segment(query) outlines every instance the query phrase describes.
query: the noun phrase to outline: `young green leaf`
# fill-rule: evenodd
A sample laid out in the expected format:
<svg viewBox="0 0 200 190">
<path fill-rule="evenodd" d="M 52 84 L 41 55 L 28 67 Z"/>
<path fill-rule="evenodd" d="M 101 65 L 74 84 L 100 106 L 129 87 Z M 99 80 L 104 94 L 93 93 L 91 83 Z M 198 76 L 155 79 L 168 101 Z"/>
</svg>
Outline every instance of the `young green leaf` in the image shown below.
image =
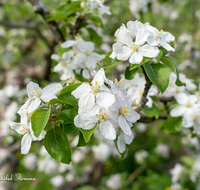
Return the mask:
<svg viewBox="0 0 200 190">
<path fill-rule="evenodd" d="M 169 82 L 170 73 L 170 69 L 166 66 L 160 63 L 156 64 L 151 64 L 151 65 L 147 62 L 148 63 L 144 63 L 144 68 L 147 74 L 147 75 L 151 81 L 160 91 L 162 94 L 165 91 L 168 86 Z"/>
<path fill-rule="evenodd" d="M 130 70 L 130 67 L 132 66 L 128 66 L 127 68 L 126 66 L 125 75 L 125 79 L 130 80 L 131 80 L 136 76 L 134 75 L 138 72 L 139 68 L 138 66 L 137 68 Z"/>
<path fill-rule="evenodd" d="M 182 117 L 170 117 L 166 120 L 165 121 L 161 127 L 161 129 L 162 129 L 170 133 L 174 133 L 179 132 L 182 128 L 183 127 L 181 123 L 182 121 Z"/>
<path fill-rule="evenodd" d="M 155 117 L 157 120 L 159 116 L 159 111 L 157 107 L 156 107 L 154 103 L 151 108 L 150 108 L 146 106 L 143 107 L 142 110 L 145 114 L 146 116 L 151 117 Z"/>
<path fill-rule="evenodd" d="M 143 60 L 139 63 L 141 64 L 131 64 L 129 71 L 130 69 L 130 71 L 138 67 L 139 67 L 150 60 L 152 58 L 144 57 L 143 56 Z"/>
<path fill-rule="evenodd" d="M 67 93 L 66 93 L 58 96 L 58 100 L 59 99 L 66 103 L 67 104 L 68 104 L 78 109 L 78 101 L 72 94 L 71 96 L 71 92 Z"/>
<path fill-rule="evenodd" d="M 44 145 L 49 154 L 53 157 L 56 161 L 64 163 L 69 164 L 71 160 L 71 151 L 68 140 L 66 135 L 62 129 L 63 128 L 57 127 L 48 131 L 45 137 L 44 141 Z"/>
<path fill-rule="evenodd" d="M 176 63 L 169 57 L 167 56 L 163 56 L 160 60 L 172 70 L 177 76 L 176 85 L 179 86 L 186 86 L 186 84 L 180 81 L 179 78 L 179 74 Z"/>
<path fill-rule="evenodd" d="M 83 83 L 79 82 L 78 83 L 74 83 L 67 86 L 62 89 L 58 95 L 59 96 L 73 91 L 79 86 Z"/>
<path fill-rule="evenodd" d="M 91 136 L 90 140 L 86 143 L 84 139 L 83 135 L 80 131 L 79 134 L 79 139 L 77 147 L 82 147 L 87 145 L 91 143 L 93 135 Z"/>
<path fill-rule="evenodd" d="M 39 136 L 44 129 L 48 121 L 50 115 L 51 107 L 48 108 L 50 109 L 42 109 L 34 111 L 34 112 L 31 117 L 31 123 L 33 132 L 36 137 L 40 137 Z"/>
<path fill-rule="evenodd" d="M 89 130 L 85 130 L 80 128 L 81 133 L 82 132 L 85 142 L 88 143 L 96 128 L 95 126 L 93 129 Z"/>
</svg>

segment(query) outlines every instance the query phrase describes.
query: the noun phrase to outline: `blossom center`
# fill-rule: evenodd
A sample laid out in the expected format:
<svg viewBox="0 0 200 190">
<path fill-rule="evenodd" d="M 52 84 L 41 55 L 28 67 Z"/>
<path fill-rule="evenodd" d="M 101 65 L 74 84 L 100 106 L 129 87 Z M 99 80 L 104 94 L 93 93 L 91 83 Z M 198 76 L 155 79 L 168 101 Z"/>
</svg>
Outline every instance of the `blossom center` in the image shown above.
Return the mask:
<svg viewBox="0 0 200 190">
<path fill-rule="evenodd" d="M 24 102 L 28 101 L 29 98 L 27 97 L 26 96 L 23 103 L 26 103 Z"/>
<path fill-rule="evenodd" d="M 190 107 L 191 105 L 190 101 L 189 103 L 188 101 L 185 105 L 186 107 Z"/>
<path fill-rule="evenodd" d="M 138 45 L 133 43 L 134 44 L 130 45 L 130 49 L 132 50 L 132 53 L 137 52 L 139 47 Z"/>
<path fill-rule="evenodd" d="M 67 62 L 65 61 L 64 60 L 61 64 L 62 67 L 66 67 L 67 66 Z"/>
<path fill-rule="evenodd" d="M 28 131 L 29 133 L 29 129 L 25 127 L 21 127 L 23 128 L 20 130 L 21 134 L 22 132 L 24 136 Z"/>
<path fill-rule="evenodd" d="M 119 42 L 118 38 L 115 38 L 114 42 Z"/>
<path fill-rule="evenodd" d="M 34 95 L 38 98 L 41 96 L 41 92 L 42 93 L 40 88 L 39 87 L 35 88 L 37 87 L 34 87 L 35 91 L 31 93 Z"/>
<path fill-rule="evenodd" d="M 97 118 L 98 118 L 100 122 L 104 122 L 106 119 L 108 115 L 108 114 L 104 112 L 101 110 L 97 116 Z"/>
<path fill-rule="evenodd" d="M 163 30 L 158 31 L 160 30 L 156 31 L 156 35 L 157 39 L 160 35 L 162 35 Z"/>
<path fill-rule="evenodd" d="M 127 105 L 125 105 L 125 106 L 121 108 L 120 113 L 124 115 L 129 116 L 130 115 L 130 111 L 131 112 L 133 111 L 131 109 L 127 109 Z"/>
<path fill-rule="evenodd" d="M 94 82 L 96 83 L 91 83 L 91 90 L 93 91 L 90 91 L 94 94 L 96 94 L 99 90 L 100 82 L 96 81 Z"/>
<path fill-rule="evenodd" d="M 92 54 L 92 51 L 87 51 L 86 54 L 88 56 Z"/>
</svg>

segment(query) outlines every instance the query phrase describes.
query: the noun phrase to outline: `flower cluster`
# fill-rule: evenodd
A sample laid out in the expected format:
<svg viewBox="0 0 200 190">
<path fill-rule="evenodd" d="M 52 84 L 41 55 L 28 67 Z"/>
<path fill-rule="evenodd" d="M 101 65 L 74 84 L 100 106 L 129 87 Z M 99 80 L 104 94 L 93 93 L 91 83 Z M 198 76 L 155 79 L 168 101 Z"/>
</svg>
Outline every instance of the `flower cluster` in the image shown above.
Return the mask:
<svg viewBox="0 0 200 190">
<path fill-rule="evenodd" d="M 39 141 L 43 139 L 47 132 L 43 130 L 38 138 L 34 135 L 31 124 L 31 116 L 33 112 L 46 102 L 48 102 L 52 99 L 57 98 L 56 94 L 63 88 L 61 84 L 59 83 L 54 83 L 50 84 L 44 88 L 42 90 L 39 86 L 39 85 L 33 82 L 31 82 L 27 85 L 27 89 L 28 97 L 24 105 L 22 105 L 22 106 L 17 113 L 19 114 L 21 118 L 20 123 L 12 122 L 10 124 L 11 128 L 15 130 L 18 133 L 24 135 L 21 142 L 21 153 L 26 155 L 29 151 L 31 146 L 32 141 Z"/>
<path fill-rule="evenodd" d="M 68 40 L 64 42 L 61 46 L 63 48 L 71 48 L 70 50 L 64 53 L 63 53 L 61 57 L 55 54 L 54 53 L 51 57 L 52 59 L 58 61 L 58 64 L 53 68 L 54 72 L 57 72 L 61 74 L 61 80 L 65 80 L 70 78 L 74 78 L 74 72 L 77 74 L 81 74 L 81 70 L 82 72 L 83 77 L 84 77 L 88 79 L 92 76 L 94 76 L 95 75 L 93 71 L 95 69 L 97 69 L 97 64 L 95 64 L 105 58 L 105 55 L 101 55 L 95 52 L 94 51 L 95 47 L 93 42 L 87 42 L 82 39 L 83 38 L 77 37 L 77 39 L 75 40 Z"/>
<path fill-rule="evenodd" d="M 72 95 L 79 99 L 79 107 L 78 114 L 74 120 L 76 127 L 88 130 L 92 129 L 97 126 L 99 130 L 104 137 L 109 140 L 115 140 L 117 137 L 117 144 L 119 152 L 123 153 L 125 150 L 126 144 L 130 144 L 133 139 L 133 134 L 131 130 L 132 124 L 136 122 L 141 116 L 132 108 L 132 101 L 130 97 L 127 93 L 122 82 L 115 80 L 115 82 L 108 80 L 105 76 L 104 70 L 100 69 L 90 84 L 84 83 L 71 93 Z"/>
<path fill-rule="evenodd" d="M 123 24 L 115 33 L 116 41 L 117 41 L 113 46 L 113 51 L 110 57 L 114 59 L 115 57 L 120 60 L 124 61 L 129 59 L 130 64 L 139 64 L 143 59 L 143 57 L 154 58 L 158 56 L 159 52 L 159 51 L 158 47 L 161 46 L 167 50 L 168 51 L 175 51 L 174 48 L 169 45 L 169 42 L 174 41 L 175 37 L 168 32 L 164 32 L 163 30 L 159 30 L 147 23 L 144 24 L 138 21 L 128 21 L 127 23 L 127 27 Z"/>
</svg>

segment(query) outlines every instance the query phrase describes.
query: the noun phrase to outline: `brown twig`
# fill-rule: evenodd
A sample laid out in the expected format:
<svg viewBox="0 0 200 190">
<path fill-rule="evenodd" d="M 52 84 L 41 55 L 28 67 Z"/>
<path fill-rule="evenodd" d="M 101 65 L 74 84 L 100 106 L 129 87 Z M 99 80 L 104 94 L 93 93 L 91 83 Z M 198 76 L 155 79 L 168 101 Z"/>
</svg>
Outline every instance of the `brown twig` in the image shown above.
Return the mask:
<svg viewBox="0 0 200 190">
<path fill-rule="evenodd" d="M 158 118 L 154 117 L 147 117 L 142 115 L 138 121 L 139 122 L 146 123 L 150 123 L 156 120 L 161 119 L 165 120 L 169 117 L 165 116 L 159 116 Z"/>
<path fill-rule="evenodd" d="M 148 77 L 145 70 L 143 66 L 140 67 L 142 68 L 146 81 L 145 88 L 143 93 L 141 101 L 139 107 L 135 110 L 138 112 L 140 112 L 144 106 L 148 101 L 148 99 L 146 97 L 150 88 L 152 84 L 152 83 Z"/>
</svg>

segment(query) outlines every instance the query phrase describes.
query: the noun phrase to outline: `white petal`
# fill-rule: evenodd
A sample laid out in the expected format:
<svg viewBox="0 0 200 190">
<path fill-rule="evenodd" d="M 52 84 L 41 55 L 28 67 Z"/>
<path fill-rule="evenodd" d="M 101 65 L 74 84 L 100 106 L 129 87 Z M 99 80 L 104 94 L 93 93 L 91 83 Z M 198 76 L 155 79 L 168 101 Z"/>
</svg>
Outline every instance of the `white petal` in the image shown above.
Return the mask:
<svg viewBox="0 0 200 190">
<path fill-rule="evenodd" d="M 148 44 L 147 44 L 143 46 L 138 49 L 138 52 L 144 56 L 144 57 L 148 57 L 152 58 L 157 57 L 159 53 L 159 49 L 156 47 L 154 47 Z"/>
<path fill-rule="evenodd" d="M 140 115 L 135 111 L 132 109 L 132 111 L 128 113 L 130 113 L 129 117 L 128 115 L 125 115 L 125 117 L 129 122 L 134 123 L 138 120 L 140 119 Z"/>
<path fill-rule="evenodd" d="M 114 95 L 111 94 L 107 92 L 102 92 L 98 93 L 96 97 L 96 101 L 97 105 L 102 106 L 100 107 L 106 108 L 110 107 L 115 101 L 115 99 Z"/>
<path fill-rule="evenodd" d="M 82 114 L 81 113 L 81 118 L 83 125 L 83 127 L 82 128 L 86 130 L 89 130 L 95 127 L 98 121 L 98 118 L 95 116 L 97 115 L 91 112 L 88 113 Z"/>
<path fill-rule="evenodd" d="M 79 109 L 81 109 L 86 111 L 90 111 L 95 104 L 95 98 L 93 94 L 91 93 L 87 93 L 83 94 L 80 98 L 78 103 L 79 105 Z"/>
<path fill-rule="evenodd" d="M 125 151 L 126 145 L 125 143 L 123 134 L 122 133 L 118 136 L 117 145 L 118 149 L 120 153 L 123 153 Z"/>
<path fill-rule="evenodd" d="M 62 48 L 67 48 L 72 46 L 76 44 L 78 42 L 74 40 L 68 40 L 63 43 L 61 45 Z"/>
<path fill-rule="evenodd" d="M 52 99 L 57 99 L 57 96 L 49 93 L 50 94 L 46 93 L 41 96 L 42 101 L 47 102 L 48 102 Z"/>
<path fill-rule="evenodd" d="M 74 121 L 75 126 L 79 128 L 83 128 L 84 127 L 81 119 L 80 115 L 76 115 L 78 116 L 75 116 Z"/>
<path fill-rule="evenodd" d="M 89 70 L 85 69 L 83 69 L 82 74 L 84 78 L 89 79 L 90 78 L 90 74 Z"/>
<path fill-rule="evenodd" d="M 125 61 L 126 60 L 132 55 L 132 51 L 129 47 L 125 46 L 122 47 L 122 48 L 117 51 L 119 52 L 116 52 L 116 55 L 117 59 Z"/>
<path fill-rule="evenodd" d="M 59 62 L 61 58 L 59 58 L 61 57 L 55 54 L 52 54 L 51 57 L 51 59 L 55 60 Z"/>
<path fill-rule="evenodd" d="M 89 84 L 85 83 L 82 84 L 74 90 L 71 94 L 78 99 L 85 93 L 89 93 L 91 90 L 91 88 Z"/>
<path fill-rule="evenodd" d="M 126 144 L 130 144 L 133 140 L 134 137 L 132 132 L 130 136 L 128 135 L 122 134 L 124 135 L 124 139 Z"/>
<path fill-rule="evenodd" d="M 137 25 L 138 31 L 136 37 L 136 41 L 134 42 L 138 45 L 143 45 L 147 39 L 149 34 L 148 30 L 146 28 L 143 24 L 139 22 Z"/>
<path fill-rule="evenodd" d="M 188 103 L 189 99 L 187 94 L 181 92 L 179 93 L 176 95 L 175 94 L 175 98 L 177 102 L 178 103 L 182 105 L 186 105 L 184 104 Z"/>
<path fill-rule="evenodd" d="M 109 140 L 113 140 L 116 139 L 116 131 L 112 124 L 108 121 L 106 121 L 101 123 L 100 122 L 99 129 L 100 131 L 105 138 Z"/>
<path fill-rule="evenodd" d="M 170 111 L 170 115 L 173 117 L 177 117 L 183 115 L 186 109 L 185 106 L 179 105 L 175 107 Z"/>
<path fill-rule="evenodd" d="M 22 129 L 26 127 L 25 125 L 21 123 L 11 122 L 10 125 L 11 129 L 14 129 L 17 133 L 22 134 L 24 133 L 20 130 L 24 130 Z"/>
<path fill-rule="evenodd" d="M 143 57 L 140 53 L 136 52 L 134 52 L 131 56 L 129 60 L 130 63 L 133 64 L 138 64 L 142 61 Z"/>
<path fill-rule="evenodd" d="M 99 84 L 100 86 L 104 85 L 104 83 L 106 79 L 105 73 L 103 68 L 101 68 L 97 73 L 92 81 L 92 83 L 95 83 L 96 81 L 100 83 Z"/>
<path fill-rule="evenodd" d="M 48 94 L 57 95 L 63 88 L 63 86 L 59 83 L 52 83 L 50 84 L 44 88 L 43 87 L 42 91 L 43 96 L 44 94 Z"/>
<path fill-rule="evenodd" d="M 132 132 L 128 123 L 126 119 L 121 115 L 118 117 L 118 122 L 122 130 L 125 134 L 130 135 L 132 134 Z"/>
<path fill-rule="evenodd" d="M 172 47 L 166 42 L 162 40 L 158 40 L 159 44 L 168 51 L 172 51 L 175 52 L 175 49 Z"/>
<path fill-rule="evenodd" d="M 35 90 L 39 88 L 40 89 L 39 85 L 38 84 L 33 82 L 29 82 L 26 88 L 27 89 L 28 97 L 29 98 L 31 98 L 36 95 L 33 94 L 33 92 L 37 91 Z"/>
<path fill-rule="evenodd" d="M 32 139 L 29 133 L 26 133 L 23 137 L 21 143 L 21 154 L 28 154 L 29 151 L 31 147 Z"/>
<path fill-rule="evenodd" d="M 158 41 L 156 40 L 157 39 L 152 36 L 150 36 L 147 38 L 147 42 L 152 46 L 158 46 Z"/>
<path fill-rule="evenodd" d="M 37 98 L 31 102 L 28 108 L 28 113 L 30 113 L 34 111 L 40 106 L 41 100 L 38 98 Z"/>
</svg>

